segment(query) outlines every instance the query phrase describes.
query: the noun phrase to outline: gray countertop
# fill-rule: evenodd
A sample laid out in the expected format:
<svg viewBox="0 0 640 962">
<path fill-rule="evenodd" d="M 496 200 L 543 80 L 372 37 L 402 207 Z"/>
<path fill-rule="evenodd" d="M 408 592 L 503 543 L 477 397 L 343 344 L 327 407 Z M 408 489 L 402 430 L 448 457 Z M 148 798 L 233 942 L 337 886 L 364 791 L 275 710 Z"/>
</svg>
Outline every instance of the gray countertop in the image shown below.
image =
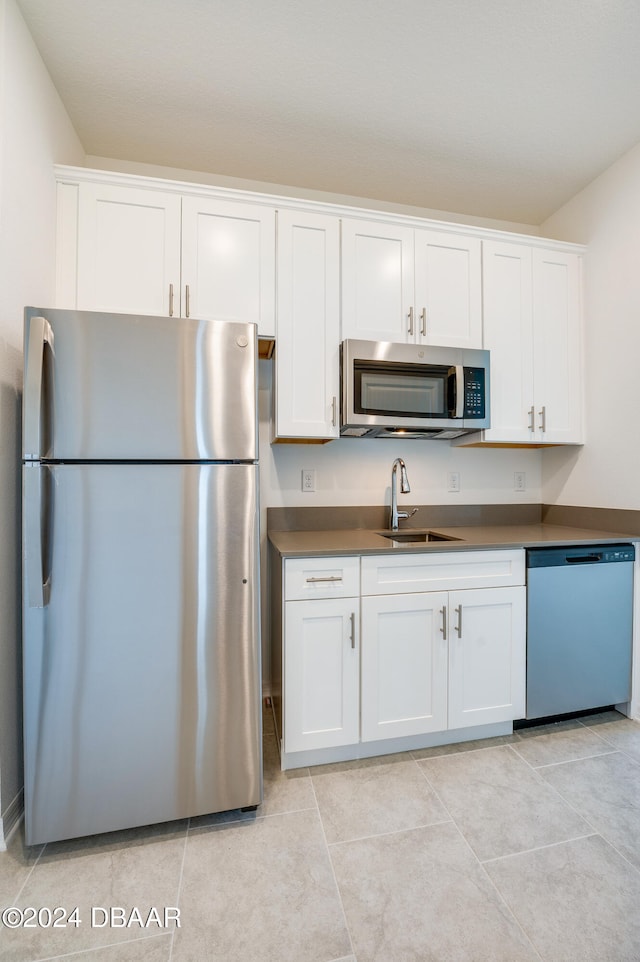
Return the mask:
<svg viewBox="0 0 640 962">
<path fill-rule="evenodd" d="M 584 543 L 599 544 L 636 541 L 638 536 L 628 536 L 623 533 L 543 523 L 533 524 L 478 525 L 441 527 L 429 527 L 429 531 L 445 540 L 397 546 L 377 530 L 357 529 L 323 530 L 269 530 L 269 540 L 282 558 L 295 557 L 339 555 L 357 555 L 394 553 L 437 552 L 457 550 L 538 547 Z M 400 533 L 425 531 L 425 529 L 400 528 Z"/>
</svg>

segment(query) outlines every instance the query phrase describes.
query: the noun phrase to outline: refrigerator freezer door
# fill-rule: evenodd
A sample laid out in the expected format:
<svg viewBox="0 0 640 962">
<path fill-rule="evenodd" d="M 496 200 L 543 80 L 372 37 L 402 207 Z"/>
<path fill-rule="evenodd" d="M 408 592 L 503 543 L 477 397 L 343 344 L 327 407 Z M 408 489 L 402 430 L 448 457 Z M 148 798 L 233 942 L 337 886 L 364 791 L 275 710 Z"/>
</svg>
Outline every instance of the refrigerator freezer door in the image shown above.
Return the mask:
<svg viewBox="0 0 640 962">
<path fill-rule="evenodd" d="M 28 308 L 25 313 L 24 459 L 75 460 L 212 460 L 230 461 L 257 460 L 257 337 L 255 324 Z M 38 426 L 38 415 L 45 423 Z"/>
<path fill-rule="evenodd" d="M 25 556 L 33 547 L 28 540 L 41 532 L 45 546 L 24 569 L 25 820 L 28 845 L 258 804 L 262 800 L 261 687 L 258 598 L 257 465 L 25 465 L 23 473 L 42 472 L 40 484 L 25 483 Z M 28 517 L 40 507 L 29 503 L 29 491 L 49 491 L 45 520 L 28 531 Z M 44 573 L 49 582 L 49 597 L 42 607 L 40 592 L 31 590 L 30 579 Z"/>
</svg>

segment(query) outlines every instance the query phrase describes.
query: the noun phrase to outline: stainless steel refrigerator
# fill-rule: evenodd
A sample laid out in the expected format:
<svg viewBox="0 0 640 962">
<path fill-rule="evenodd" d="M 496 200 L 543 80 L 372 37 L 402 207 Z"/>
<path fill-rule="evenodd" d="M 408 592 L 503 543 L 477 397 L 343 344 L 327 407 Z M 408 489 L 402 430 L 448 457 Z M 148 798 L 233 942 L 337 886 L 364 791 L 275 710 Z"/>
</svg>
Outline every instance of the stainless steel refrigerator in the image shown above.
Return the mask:
<svg viewBox="0 0 640 962">
<path fill-rule="evenodd" d="M 23 646 L 26 842 L 32 844 L 258 805 L 262 796 L 262 775 L 257 432 L 257 334 L 253 324 L 26 308 L 25 315 L 25 368 L 23 414 Z"/>
</svg>

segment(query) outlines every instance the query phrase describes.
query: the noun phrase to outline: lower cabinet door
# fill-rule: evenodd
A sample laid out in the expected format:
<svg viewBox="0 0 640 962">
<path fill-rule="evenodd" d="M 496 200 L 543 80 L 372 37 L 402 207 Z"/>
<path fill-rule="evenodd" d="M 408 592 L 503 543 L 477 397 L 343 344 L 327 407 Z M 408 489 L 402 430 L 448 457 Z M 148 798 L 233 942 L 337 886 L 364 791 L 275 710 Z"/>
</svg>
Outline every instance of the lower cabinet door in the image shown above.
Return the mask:
<svg viewBox="0 0 640 962">
<path fill-rule="evenodd" d="M 359 598 L 348 598 L 285 602 L 284 688 L 286 693 L 284 709 L 284 752 L 296 752 L 351 744 L 359 742 L 359 655 L 358 618 Z"/>
<path fill-rule="evenodd" d="M 448 728 L 453 729 L 501 722 L 523 717 L 525 712 L 526 622 L 526 589 L 522 587 L 502 587 L 496 588 L 450 592 L 449 597 L 449 707 Z"/>
<path fill-rule="evenodd" d="M 413 594 L 369 596 L 362 599 L 361 734 L 362 741 L 370 741 L 444 730 L 447 726 L 447 688 L 446 591 Z"/>
</svg>

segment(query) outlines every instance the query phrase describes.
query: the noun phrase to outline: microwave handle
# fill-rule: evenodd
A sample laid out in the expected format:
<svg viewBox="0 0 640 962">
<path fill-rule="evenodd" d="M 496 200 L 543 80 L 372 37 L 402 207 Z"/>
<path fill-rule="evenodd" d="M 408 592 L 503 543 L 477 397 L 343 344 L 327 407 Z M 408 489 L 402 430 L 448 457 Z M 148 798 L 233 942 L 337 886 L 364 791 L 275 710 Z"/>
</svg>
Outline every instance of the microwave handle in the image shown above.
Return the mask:
<svg viewBox="0 0 640 962">
<path fill-rule="evenodd" d="M 455 400 L 455 418 L 459 418 L 462 419 L 464 415 L 464 367 L 461 365 L 455 365 L 455 381 L 456 385 Z"/>
</svg>

